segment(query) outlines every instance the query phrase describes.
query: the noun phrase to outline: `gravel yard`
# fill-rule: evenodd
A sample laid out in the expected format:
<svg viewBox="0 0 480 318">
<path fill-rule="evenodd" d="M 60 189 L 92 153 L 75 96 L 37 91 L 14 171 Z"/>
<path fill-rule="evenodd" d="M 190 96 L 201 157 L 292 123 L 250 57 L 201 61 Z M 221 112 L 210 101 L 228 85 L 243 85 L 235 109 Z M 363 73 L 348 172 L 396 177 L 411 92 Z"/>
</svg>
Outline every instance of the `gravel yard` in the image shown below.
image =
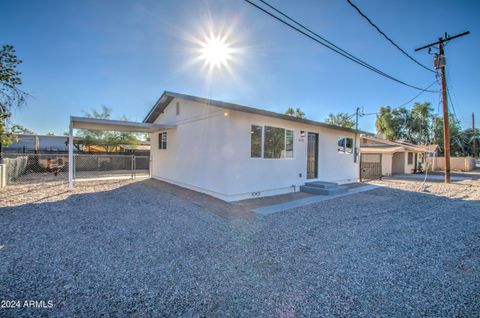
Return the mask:
<svg viewBox="0 0 480 318">
<path fill-rule="evenodd" d="M 470 175 L 469 179 L 451 182 L 450 184 L 445 184 L 442 180 L 444 179 L 434 180 L 430 180 L 424 184 L 422 179 L 413 179 L 409 180 L 396 178 L 385 178 L 382 180 L 375 180 L 370 183 L 398 189 L 409 191 L 429 193 L 435 195 L 467 200 L 480 200 L 480 171 L 477 175 Z M 466 174 L 453 174 L 453 176 L 460 176 L 464 177 L 469 175 Z M 440 175 L 436 175 L 442 178 L 444 177 Z"/>
<path fill-rule="evenodd" d="M 243 204 L 230 204 L 156 181 L 144 180 L 79 184 L 72 193 L 65 190 L 65 184 L 25 185 L 0 189 L 0 300 L 37 300 L 52 301 L 53 308 L 0 309 L 0 317 L 37 316 L 70 317 L 145 317 L 175 316 L 192 317 L 386 317 L 478 317 L 480 313 L 480 204 L 474 193 L 463 200 L 403 190 L 403 186 L 392 188 L 381 188 L 262 217 L 254 214 Z M 433 184 L 428 190 L 435 192 Z"/>
</svg>

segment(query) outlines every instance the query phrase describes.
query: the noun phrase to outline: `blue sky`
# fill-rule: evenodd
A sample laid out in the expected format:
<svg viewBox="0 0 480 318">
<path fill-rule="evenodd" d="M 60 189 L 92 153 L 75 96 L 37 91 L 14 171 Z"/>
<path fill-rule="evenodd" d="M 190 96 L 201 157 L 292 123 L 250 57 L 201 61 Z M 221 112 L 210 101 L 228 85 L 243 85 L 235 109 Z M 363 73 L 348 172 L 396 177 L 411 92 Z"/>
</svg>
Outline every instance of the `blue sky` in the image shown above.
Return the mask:
<svg viewBox="0 0 480 318">
<path fill-rule="evenodd" d="M 60 134 L 67 130 L 69 115 L 83 115 L 85 111 L 105 105 L 112 108 L 114 119 L 126 115 L 131 120 L 141 121 L 164 90 L 208 97 L 281 112 L 290 106 L 302 108 L 310 119 L 323 121 L 330 112 L 354 113 L 356 106 L 363 106 L 366 113 L 374 112 L 383 105 L 397 106 L 414 97 L 417 91 L 381 77 L 312 42 L 240 0 L 157 1 L 153 0 L 79 1 L 39 1 L 1 0 L 0 5 L 0 44 L 13 44 L 23 62 L 20 68 L 23 80 L 22 88 L 33 96 L 24 108 L 15 112 L 13 121 L 39 133 L 53 132 Z M 477 65 L 480 54 L 480 1 L 410 1 L 355 0 L 356 4 L 404 49 L 424 64 L 431 66 L 433 57 L 426 52 L 414 52 L 414 48 L 434 41 L 445 32 L 454 34 L 469 30 L 471 34 L 446 45 L 447 75 L 456 112 L 463 126 L 470 126 L 472 110 L 480 117 Z M 288 13 L 331 41 L 387 73 L 420 87 L 425 87 L 434 81 L 433 74 L 424 70 L 404 56 L 362 19 L 346 2 L 341 0 L 309 1 L 270 0 L 271 4 Z M 236 49 L 228 71 L 220 68 L 209 74 L 201 64 L 195 61 L 198 56 L 198 45 L 191 39 L 201 39 L 209 30 L 217 34 L 229 33 L 228 42 Z M 436 112 L 439 104 L 439 93 L 424 93 L 417 101 L 430 101 Z M 360 129 L 374 131 L 374 115 L 360 119 Z"/>
</svg>

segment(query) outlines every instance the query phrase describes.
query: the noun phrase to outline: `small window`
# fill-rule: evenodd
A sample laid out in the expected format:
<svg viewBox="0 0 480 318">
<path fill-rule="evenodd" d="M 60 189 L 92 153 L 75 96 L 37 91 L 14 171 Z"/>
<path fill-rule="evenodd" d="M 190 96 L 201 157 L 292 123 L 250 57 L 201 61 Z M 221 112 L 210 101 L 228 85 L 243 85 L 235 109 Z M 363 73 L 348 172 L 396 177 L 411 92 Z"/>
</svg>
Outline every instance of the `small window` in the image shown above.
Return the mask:
<svg viewBox="0 0 480 318">
<path fill-rule="evenodd" d="M 262 156 L 262 126 L 252 125 L 251 128 L 251 157 L 254 158 L 261 158 Z"/>
<path fill-rule="evenodd" d="M 408 166 L 409 165 L 413 164 L 413 154 L 412 152 L 408 152 L 408 160 L 407 158 L 408 162 Z"/>
<path fill-rule="evenodd" d="M 179 102 L 176 102 L 176 114 L 177 116 L 180 115 L 180 106 Z"/>
<path fill-rule="evenodd" d="M 337 150 L 338 152 L 349 153 L 353 153 L 353 138 L 341 137 L 337 139 Z"/>
<path fill-rule="evenodd" d="M 159 149 L 167 149 L 167 132 L 161 132 L 163 133 L 159 133 Z"/>
</svg>

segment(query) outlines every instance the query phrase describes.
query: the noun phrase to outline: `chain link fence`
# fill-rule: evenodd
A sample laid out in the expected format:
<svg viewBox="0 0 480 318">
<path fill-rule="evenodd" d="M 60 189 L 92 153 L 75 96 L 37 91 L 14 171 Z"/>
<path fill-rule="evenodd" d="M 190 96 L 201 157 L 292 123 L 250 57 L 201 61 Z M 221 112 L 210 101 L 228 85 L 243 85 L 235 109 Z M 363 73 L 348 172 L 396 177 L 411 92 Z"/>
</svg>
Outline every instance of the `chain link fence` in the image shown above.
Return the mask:
<svg viewBox="0 0 480 318">
<path fill-rule="evenodd" d="M 73 177 L 75 181 L 80 181 L 127 178 L 149 177 L 149 156 L 121 155 L 97 154 L 74 154 L 73 166 L 74 173 Z M 7 184 L 24 183 L 35 183 L 53 181 L 68 181 L 69 159 L 68 154 L 3 154 L 4 160 L 3 162 L 6 166 L 6 176 Z"/>
</svg>

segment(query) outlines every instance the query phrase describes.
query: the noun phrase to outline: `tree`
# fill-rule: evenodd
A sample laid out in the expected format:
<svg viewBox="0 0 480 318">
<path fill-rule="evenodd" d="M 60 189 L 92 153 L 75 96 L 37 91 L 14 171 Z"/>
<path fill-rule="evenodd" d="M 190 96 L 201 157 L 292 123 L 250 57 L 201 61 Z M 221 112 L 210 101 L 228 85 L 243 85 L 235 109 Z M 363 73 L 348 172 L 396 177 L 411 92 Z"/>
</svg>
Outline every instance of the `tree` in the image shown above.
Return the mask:
<svg viewBox="0 0 480 318">
<path fill-rule="evenodd" d="M 0 51 L 0 150 L 2 145 L 8 145 L 16 140 L 15 134 L 21 127 L 17 125 L 9 126 L 9 120 L 12 110 L 20 107 L 25 104 L 27 95 L 26 93 L 19 89 L 19 87 L 22 83 L 20 75 L 22 74 L 17 70 L 17 66 L 22 62 L 16 56 L 14 47 L 10 45 L 4 45 Z"/>
<path fill-rule="evenodd" d="M 410 142 L 417 144 L 426 144 L 431 143 L 433 133 L 432 126 L 434 118 L 433 113 L 433 109 L 428 102 L 422 104 L 416 103 L 414 104 L 410 113 L 410 119 L 408 127 L 410 132 Z"/>
<path fill-rule="evenodd" d="M 352 120 L 351 116 L 346 113 L 338 113 L 336 114 L 330 113 L 326 119 L 325 120 L 326 124 L 334 125 L 342 127 L 351 128 L 355 126 L 355 122 Z"/>
<path fill-rule="evenodd" d="M 472 128 L 468 128 L 464 130 L 463 130 L 461 134 L 462 134 L 462 138 L 461 139 L 463 140 L 464 144 L 465 155 L 470 155 L 476 158 L 476 154 L 473 153 L 473 141 L 475 137 L 476 147 L 476 151 L 478 154 L 478 148 L 480 144 L 480 129 L 476 128 L 475 129 L 475 135 Z"/>
<path fill-rule="evenodd" d="M 85 147 L 96 146 L 102 147 L 107 152 L 112 152 L 118 149 L 119 145 L 126 144 L 139 144 L 144 139 L 143 134 L 139 134 L 128 132 L 100 131 L 92 130 L 80 130 L 80 132 L 76 135 L 74 144 L 76 148 L 80 150 L 80 143 Z M 103 119 L 110 119 L 111 115 L 112 109 L 103 105 L 100 111 L 94 110 L 94 109 L 84 115 L 90 118 Z M 122 119 L 126 120 L 124 116 Z"/>
<path fill-rule="evenodd" d="M 380 108 L 377 115 L 375 124 L 377 133 L 383 135 L 386 139 L 390 140 L 394 140 L 399 139 L 402 133 L 400 126 L 398 118 L 397 113 L 393 113 L 390 106 L 386 106 Z"/>
<path fill-rule="evenodd" d="M 465 143 L 464 136 L 461 129 L 460 123 L 450 112 L 449 117 L 450 140 L 451 154 L 454 156 L 459 156 L 466 155 Z M 443 122 L 443 117 L 439 116 L 434 117 L 433 132 L 433 142 L 439 146 L 439 154 L 443 156 L 444 150 L 444 145 Z"/>
<path fill-rule="evenodd" d="M 306 118 L 305 113 L 299 108 L 294 109 L 291 107 L 290 107 L 285 111 L 285 115 L 286 115 L 298 118 L 302 118 L 302 119 Z"/>
<path fill-rule="evenodd" d="M 403 107 L 393 108 L 386 106 L 379 109 L 376 120 L 376 127 L 377 133 L 382 135 L 389 140 L 401 140 L 417 144 L 426 144 L 431 143 L 433 136 L 433 125 L 434 121 L 433 110 L 428 102 L 422 103 L 424 104 L 415 103 L 410 111 Z"/>
</svg>

